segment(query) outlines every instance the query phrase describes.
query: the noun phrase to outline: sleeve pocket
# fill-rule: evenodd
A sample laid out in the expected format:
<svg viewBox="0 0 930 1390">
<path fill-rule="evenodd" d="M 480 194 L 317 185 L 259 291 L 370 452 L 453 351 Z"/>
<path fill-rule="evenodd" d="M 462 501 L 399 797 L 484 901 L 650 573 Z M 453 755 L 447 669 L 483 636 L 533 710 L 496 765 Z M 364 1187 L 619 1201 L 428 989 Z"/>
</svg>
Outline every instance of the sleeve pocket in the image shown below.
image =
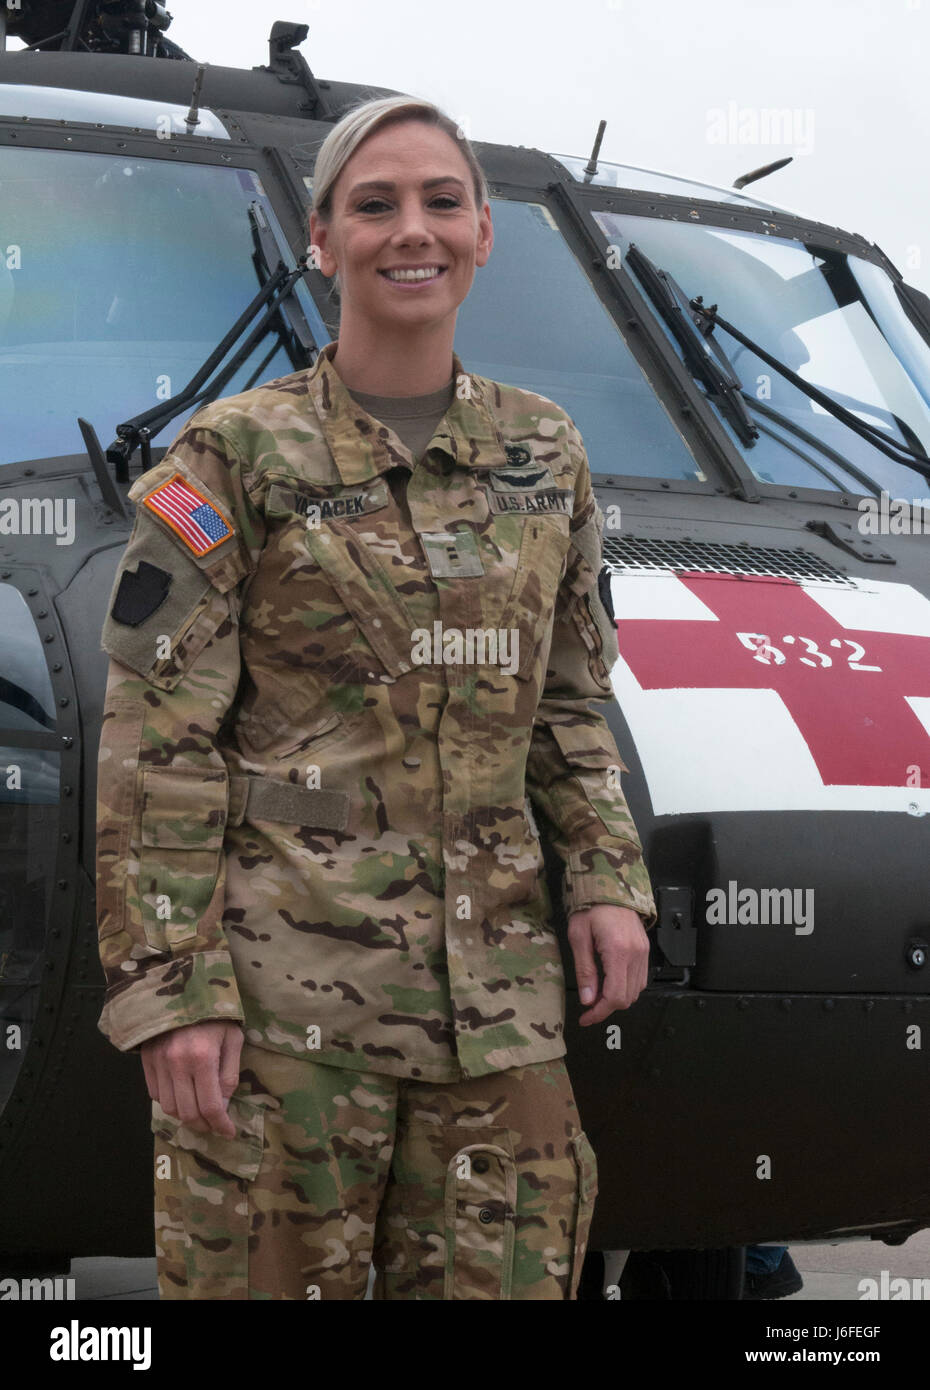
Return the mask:
<svg viewBox="0 0 930 1390">
<path fill-rule="evenodd" d="M 147 942 L 164 952 L 196 936 L 201 917 L 213 898 L 219 872 L 228 805 L 228 777 L 226 769 L 169 769 L 147 766 L 143 770 L 139 876 L 143 923 Z"/>
<path fill-rule="evenodd" d="M 570 837 L 597 817 L 609 834 L 624 837 L 630 836 L 631 824 L 628 807 L 619 782 L 619 773 L 629 771 L 616 751 L 606 748 L 588 725 L 551 724 L 550 728 L 571 775 L 584 792 L 584 803 L 575 797 L 561 797 L 564 818 L 563 831 Z M 557 780 L 552 789 L 556 797 L 560 796 Z M 616 769 L 611 779 L 610 769 Z"/>
</svg>

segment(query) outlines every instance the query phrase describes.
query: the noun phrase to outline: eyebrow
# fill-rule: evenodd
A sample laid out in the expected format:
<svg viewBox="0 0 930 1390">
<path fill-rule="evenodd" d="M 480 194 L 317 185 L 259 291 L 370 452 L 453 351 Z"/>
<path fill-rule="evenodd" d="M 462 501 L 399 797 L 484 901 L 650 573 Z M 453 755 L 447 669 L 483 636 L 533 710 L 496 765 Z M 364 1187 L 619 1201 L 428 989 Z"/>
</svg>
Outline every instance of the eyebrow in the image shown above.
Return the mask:
<svg viewBox="0 0 930 1390">
<path fill-rule="evenodd" d="M 397 185 L 393 182 L 372 180 L 358 183 L 350 190 L 350 197 L 366 190 L 374 190 L 395 191 Z M 467 192 L 465 183 L 460 179 L 454 176 L 448 175 L 423 181 L 421 187 L 425 190 L 439 185 L 453 183 Z"/>
</svg>

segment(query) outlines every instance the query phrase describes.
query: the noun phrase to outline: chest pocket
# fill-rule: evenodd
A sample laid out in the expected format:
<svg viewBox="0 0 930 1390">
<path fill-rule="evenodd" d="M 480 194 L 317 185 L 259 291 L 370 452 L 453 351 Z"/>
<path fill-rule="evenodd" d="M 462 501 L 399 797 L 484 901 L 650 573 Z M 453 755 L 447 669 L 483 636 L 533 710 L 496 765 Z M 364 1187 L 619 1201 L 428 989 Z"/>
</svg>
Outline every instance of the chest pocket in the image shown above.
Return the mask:
<svg viewBox="0 0 930 1390">
<path fill-rule="evenodd" d="M 518 550 L 514 578 L 499 624 L 503 628 L 514 628 L 520 632 L 520 662 L 515 673 L 519 679 L 530 679 L 536 667 L 537 652 L 551 629 L 559 586 L 566 569 L 574 495 L 573 490 L 561 487 L 547 465 L 531 460 L 513 467 L 490 470 L 476 481 L 486 495 L 492 525 L 500 550 Z"/>
<path fill-rule="evenodd" d="M 395 678 L 413 669 L 411 654 L 415 624 L 381 563 L 360 537 L 352 523 L 332 519 L 323 526 L 306 530 L 306 542 L 309 550 L 386 671 Z"/>
</svg>

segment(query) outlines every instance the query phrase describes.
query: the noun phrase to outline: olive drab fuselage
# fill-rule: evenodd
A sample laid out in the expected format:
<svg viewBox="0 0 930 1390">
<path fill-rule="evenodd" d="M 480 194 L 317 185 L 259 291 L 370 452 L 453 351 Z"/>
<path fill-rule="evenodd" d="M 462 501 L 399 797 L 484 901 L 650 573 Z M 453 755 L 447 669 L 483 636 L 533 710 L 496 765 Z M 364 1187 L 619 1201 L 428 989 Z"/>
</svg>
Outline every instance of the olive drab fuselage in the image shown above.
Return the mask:
<svg viewBox="0 0 930 1390">
<path fill-rule="evenodd" d="M 649 881 L 618 777 L 623 765 L 605 719 L 588 701 L 609 700 L 617 635 L 598 592 L 602 525 L 581 437 L 567 413 L 541 395 L 468 374 L 454 355 L 455 398 L 419 462 L 393 432 L 354 402 L 331 364 L 333 342 L 310 368 L 208 406 L 187 422 L 160 463 L 134 482 L 135 525 L 117 574 L 102 640 L 111 658 L 99 758 L 97 891 L 99 936 L 109 989 L 100 1028 L 124 1051 L 167 1029 L 209 1018 L 242 1019 L 248 1041 L 274 1051 L 397 1076 L 447 1081 L 563 1056 L 564 979 L 539 837 L 546 833 L 563 863 L 566 912 L 601 903 L 633 908 L 650 926 L 655 918 Z"/>
</svg>

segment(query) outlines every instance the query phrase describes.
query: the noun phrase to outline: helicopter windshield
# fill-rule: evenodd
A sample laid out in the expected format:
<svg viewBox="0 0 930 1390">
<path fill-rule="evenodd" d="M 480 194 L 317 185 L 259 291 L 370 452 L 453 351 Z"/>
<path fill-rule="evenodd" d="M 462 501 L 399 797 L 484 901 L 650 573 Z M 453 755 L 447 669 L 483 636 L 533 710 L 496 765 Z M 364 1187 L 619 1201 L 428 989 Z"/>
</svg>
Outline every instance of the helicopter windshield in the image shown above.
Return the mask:
<svg viewBox="0 0 930 1390">
<path fill-rule="evenodd" d="M 811 385 L 898 444 L 919 453 L 930 449 L 930 348 L 900 308 L 891 280 L 882 269 L 863 259 L 821 246 L 806 246 L 792 240 L 602 211 L 591 214 L 610 245 L 625 258 L 632 243 L 675 279 L 690 298 L 701 294 L 705 304 L 717 303 L 720 316 Z M 889 458 L 719 326 L 713 332 L 743 386 L 743 399 L 760 435 L 750 446 L 724 421 L 724 426 L 759 482 L 862 494 L 864 477 L 893 497 L 927 501 L 928 481 L 913 468 Z"/>
<path fill-rule="evenodd" d="M 245 169 L 73 151 L 2 148 L 0 152 L 0 375 L 0 464 L 85 452 L 77 416 L 90 420 L 103 441 L 113 438 L 117 424 L 177 394 L 235 322 L 262 282 L 256 270 L 249 205 L 261 204 L 288 267 L 295 263 L 256 173 Z M 296 369 L 276 334 L 261 340 L 224 389 L 229 395 Z M 304 284 L 297 283 L 301 304 L 314 332 L 328 338 Z"/>
<path fill-rule="evenodd" d="M 705 479 L 562 235 L 553 217 L 542 204 L 491 199 L 495 241 L 488 263 L 476 271 L 472 288 L 458 311 L 455 345 L 468 370 L 548 396 L 570 414 L 582 434 L 592 473 L 699 481 Z"/>
</svg>

